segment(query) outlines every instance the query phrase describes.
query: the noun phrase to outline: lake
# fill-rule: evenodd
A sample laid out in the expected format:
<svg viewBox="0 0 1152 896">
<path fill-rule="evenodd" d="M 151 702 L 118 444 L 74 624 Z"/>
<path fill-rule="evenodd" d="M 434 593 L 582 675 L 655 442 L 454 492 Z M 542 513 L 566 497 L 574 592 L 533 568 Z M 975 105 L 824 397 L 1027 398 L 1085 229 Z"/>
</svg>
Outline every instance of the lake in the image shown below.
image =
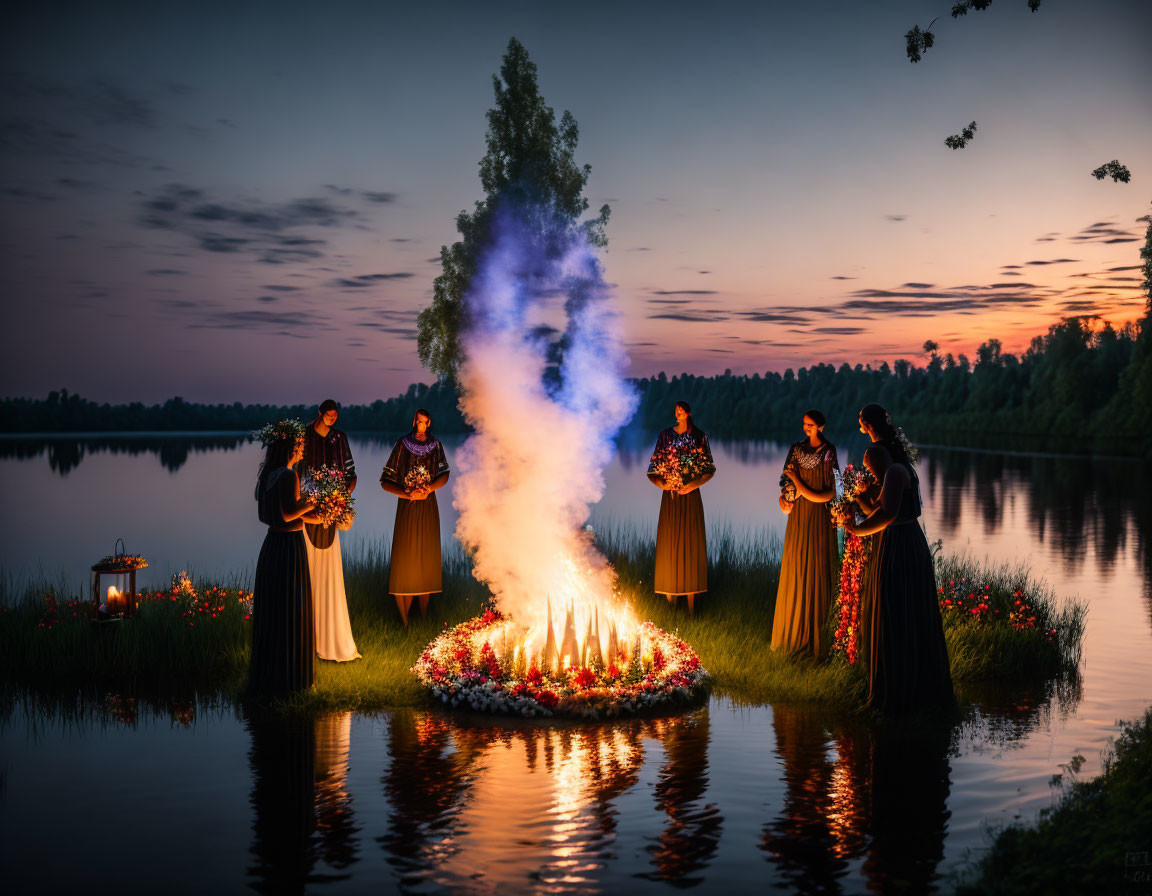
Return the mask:
<svg viewBox="0 0 1152 896">
<path fill-rule="evenodd" d="M 1135 719 L 1152 700 L 1152 482 L 1139 461 L 925 447 L 920 465 L 927 537 L 993 563 L 1026 564 L 1060 595 L 1088 603 L 1082 677 L 1073 685 L 988 688 L 953 729 L 896 737 L 815 709 L 784 705 L 740 707 L 720 697 L 679 718 L 554 726 L 408 710 L 375 715 L 338 713 L 305 722 L 253 717 L 240 708 L 185 694 L 159 705 L 118 693 L 76 712 L 8 707 L 3 714 L 0 860 L 14 889 L 73 889 L 95 879 L 102 889 L 148 893 L 156 888 L 314 892 L 654 892 L 686 887 L 861 892 L 873 887 L 948 888 L 949 874 L 987 845 L 989 826 L 1034 817 L 1054 800 L 1050 780 L 1076 753 L 1086 757 L 1081 777 L 1094 775 L 1118 719 Z M 141 581 L 160 586 L 182 568 L 206 578 L 249 582 L 263 535 L 251 497 L 260 451 L 236 435 L 110 436 L 0 439 L 0 481 L 14 511 L 4 516 L 1 562 L 13 588 L 43 578 L 85 587 L 89 565 L 111 550 L 117 536 L 151 562 Z M 712 442 L 718 474 L 702 493 L 710 531 L 767 539 L 782 537 L 784 519 L 774 504 L 785 442 Z M 659 494 L 644 477 L 652 444 L 641 437 L 623 444 L 605 474 L 607 495 L 591 516 L 595 528 L 623 526 L 654 536 Z M 393 440 L 351 436 L 360 478 L 357 525 L 344 538 L 345 557 L 389 539 L 396 502 L 374 486 Z M 842 464 L 861 456 L 863 436 L 834 437 Z M 451 482 L 440 499 L 445 541 L 452 537 Z M 445 439 L 450 462 L 460 440 Z"/>
</svg>

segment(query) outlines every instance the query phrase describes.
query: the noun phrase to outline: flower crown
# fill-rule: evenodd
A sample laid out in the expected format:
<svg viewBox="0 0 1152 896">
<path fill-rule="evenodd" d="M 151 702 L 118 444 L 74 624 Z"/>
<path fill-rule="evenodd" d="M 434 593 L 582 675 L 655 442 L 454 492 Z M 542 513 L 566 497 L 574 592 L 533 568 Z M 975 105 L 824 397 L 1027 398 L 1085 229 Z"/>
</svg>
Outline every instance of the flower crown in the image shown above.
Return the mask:
<svg viewBox="0 0 1152 896">
<path fill-rule="evenodd" d="M 919 458 L 919 448 L 909 440 L 901 427 L 895 427 L 895 440 L 899 442 L 902 446 L 910 464 L 916 464 Z"/>
<path fill-rule="evenodd" d="M 266 425 L 258 430 L 254 430 L 251 434 L 252 439 L 258 439 L 262 444 L 266 448 L 278 441 L 291 439 L 293 442 L 304 437 L 306 432 L 306 427 L 299 420 L 289 419 Z"/>
</svg>

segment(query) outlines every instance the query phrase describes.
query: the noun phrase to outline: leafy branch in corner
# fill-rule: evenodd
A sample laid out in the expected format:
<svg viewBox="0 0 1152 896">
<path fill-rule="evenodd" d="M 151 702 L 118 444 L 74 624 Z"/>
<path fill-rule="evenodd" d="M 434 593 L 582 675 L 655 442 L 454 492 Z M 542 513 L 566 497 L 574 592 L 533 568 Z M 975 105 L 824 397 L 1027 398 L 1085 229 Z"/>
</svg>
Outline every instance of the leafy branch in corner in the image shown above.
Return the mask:
<svg viewBox="0 0 1152 896">
<path fill-rule="evenodd" d="M 1125 165 L 1114 159 L 1093 170 L 1092 175 L 1098 180 L 1102 180 L 1107 177 L 1111 176 L 1114 182 L 1121 183 L 1129 183 L 1131 178 L 1130 170 Z"/>
<path fill-rule="evenodd" d="M 919 26 L 915 26 L 905 34 L 907 56 L 910 62 L 915 63 L 920 61 L 924 52 L 934 45 L 935 37 L 932 28 L 941 17 L 937 16 L 923 31 Z M 967 15 L 968 11 L 985 11 L 991 4 L 993 0 L 961 0 L 953 5 L 950 14 L 953 19 Z M 1028 0 L 1028 8 L 1035 13 L 1040 7 L 1042 0 Z"/>
<path fill-rule="evenodd" d="M 951 149 L 955 150 L 964 148 L 975 135 L 977 128 L 976 122 L 972 121 L 969 125 L 964 128 L 959 135 L 952 135 L 945 139 L 945 144 Z"/>
</svg>

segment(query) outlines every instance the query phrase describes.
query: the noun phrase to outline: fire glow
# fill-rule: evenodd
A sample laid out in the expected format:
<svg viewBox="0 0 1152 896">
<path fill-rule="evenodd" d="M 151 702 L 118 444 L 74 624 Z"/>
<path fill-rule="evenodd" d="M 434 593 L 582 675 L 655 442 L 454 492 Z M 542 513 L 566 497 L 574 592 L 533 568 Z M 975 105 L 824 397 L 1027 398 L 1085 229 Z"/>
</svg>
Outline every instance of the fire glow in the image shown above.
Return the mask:
<svg viewBox="0 0 1152 896">
<path fill-rule="evenodd" d="M 627 360 L 601 264 L 585 228 L 543 207 L 496 211 L 491 244 L 479 260 L 467 303 L 466 324 L 462 330 L 461 409 L 473 432 L 458 454 L 454 504 L 459 513 L 456 535 L 472 555 L 474 576 L 490 588 L 496 612 L 458 626 L 431 644 L 413 671 L 449 703 L 466 690 L 469 705 L 533 714 L 579 703 L 578 694 L 616 691 L 623 704 L 643 694 L 681 697 L 703 685 L 706 674 L 686 644 L 639 619 L 617 588 L 615 571 L 596 547 L 587 523 L 590 507 L 604 495 L 603 469 L 613 457 L 615 436 L 633 415 L 637 398 L 625 376 Z M 490 701 L 477 688 L 501 695 L 516 691 L 516 706 Z"/>
</svg>

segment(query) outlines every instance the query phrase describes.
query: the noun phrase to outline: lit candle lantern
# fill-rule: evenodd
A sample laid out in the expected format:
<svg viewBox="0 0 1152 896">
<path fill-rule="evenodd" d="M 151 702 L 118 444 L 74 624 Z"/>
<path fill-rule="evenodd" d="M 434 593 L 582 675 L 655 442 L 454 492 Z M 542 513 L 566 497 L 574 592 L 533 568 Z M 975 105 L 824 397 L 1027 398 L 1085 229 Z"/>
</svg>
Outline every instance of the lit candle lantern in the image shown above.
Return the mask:
<svg viewBox="0 0 1152 896">
<path fill-rule="evenodd" d="M 147 568 L 148 564 L 142 556 L 127 554 L 123 548 L 123 540 L 117 539 L 114 554 L 105 557 L 91 567 L 92 573 L 92 598 L 95 604 L 98 618 L 133 616 L 137 607 L 136 574 L 137 570 Z M 108 587 L 105 594 L 101 589 L 101 576 L 113 577 L 115 583 Z M 101 597 L 106 598 L 102 615 L 100 605 Z"/>
</svg>

